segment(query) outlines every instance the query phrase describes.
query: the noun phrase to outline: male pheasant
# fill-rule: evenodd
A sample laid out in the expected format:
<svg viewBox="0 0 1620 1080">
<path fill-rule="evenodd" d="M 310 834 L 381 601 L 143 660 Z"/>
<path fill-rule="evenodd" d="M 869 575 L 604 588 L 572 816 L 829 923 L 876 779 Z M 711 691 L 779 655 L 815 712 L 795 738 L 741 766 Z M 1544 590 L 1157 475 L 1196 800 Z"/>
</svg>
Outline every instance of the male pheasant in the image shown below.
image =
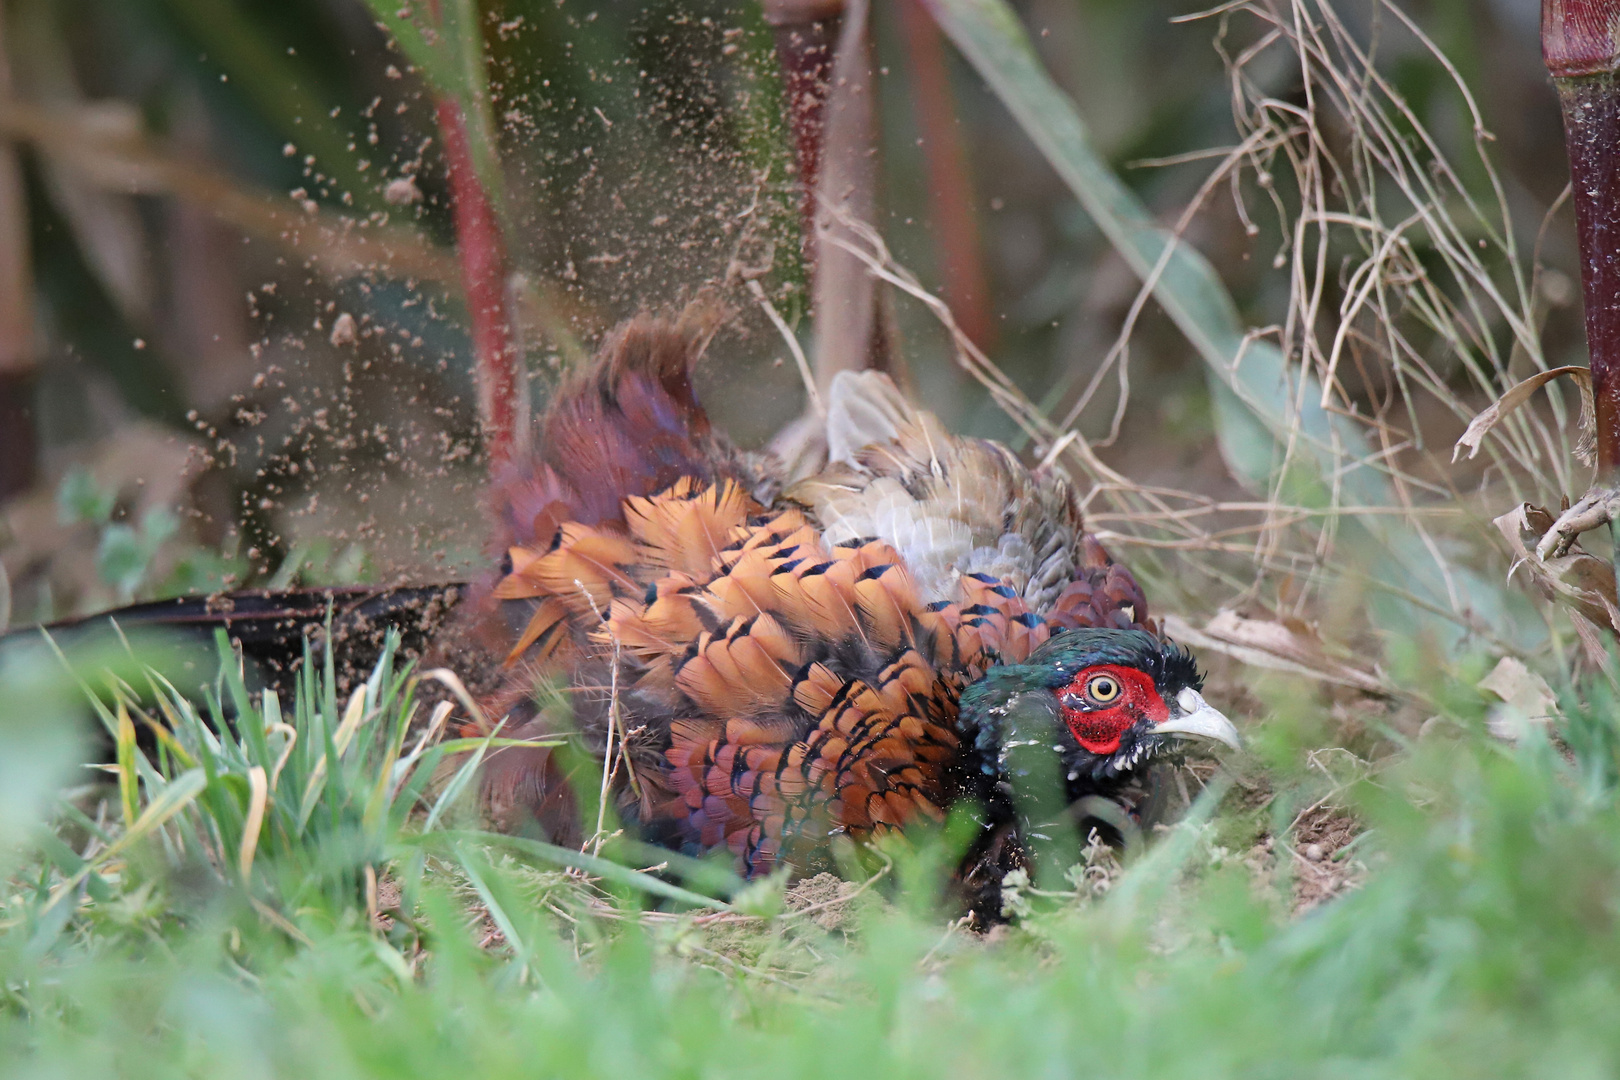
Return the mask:
<svg viewBox="0 0 1620 1080">
<path fill-rule="evenodd" d="M 1028 862 L 1028 841 L 1046 817 L 1089 795 L 1119 796 L 1186 736 L 1239 744 L 1233 725 L 1200 698 L 1201 679 L 1189 654 L 1158 636 L 1137 582 L 1087 532 L 1067 482 L 1048 470 L 1029 470 L 1002 444 L 947 434 L 933 415 L 912 408 L 883 375 L 841 375 L 830 392 L 827 466 L 808 478 L 787 478 L 769 455 L 742 453 L 714 430 L 693 392 L 690 374 L 714 327 L 713 317 L 691 309 L 676 321 L 640 316 L 611 334 L 595 362 L 560 388 L 539 428 L 536 453 L 497 486 L 499 573 L 479 602 L 478 637 L 504 654 L 505 678 L 488 711 L 517 739 L 576 732 L 602 757 L 621 819 L 649 840 L 696 855 L 724 848 L 747 876 L 785 864 L 801 874 L 827 866 L 837 836 L 860 843 L 943 815 L 960 801 L 976 806 L 983 832 L 961 874 L 971 895 L 994 895 L 1005 872 Z M 545 747 L 497 750 L 486 763 L 483 789 L 494 818 L 507 829 L 535 828 L 563 843 L 580 842 L 579 809 L 562 759 Z M 1019 790 L 1044 770 L 1063 789 L 1061 805 L 1023 798 Z"/>
<path fill-rule="evenodd" d="M 828 866 L 836 837 L 862 842 L 970 805 L 981 827 L 958 875 L 967 904 L 993 920 L 1004 873 L 1029 864 L 1031 843 L 1102 799 L 1132 808 L 1152 767 L 1191 736 L 1239 745 L 1235 728 L 1200 697 L 1201 679 L 1189 654 L 1160 637 L 1135 579 L 1087 532 L 1066 481 L 1047 470 L 1028 470 L 1000 443 L 952 436 L 877 373 L 841 374 L 831 388 L 825 432 L 829 462 L 811 477 L 790 477 L 771 455 L 742 453 L 715 431 L 693 393 L 690 374 L 717 322 L 713 308 L 695 307 L 676 320 L 640 316 L 610 335 L 594 363 L 560 387 L 539 427 L 535 453 L 495 485 L 495 548 L 503 564 L 464 601 L 460 587 L 248 593 L 145 604 L 96 618 L 227 630 L 276 677 L 294 667 L 306 633 L 331 618 L 334 636 L 359 653 L 389 625 L 436 640 L 428 651 L 463 658 L 467 635 L 501 668 L 483 710 L 504 736 L 525 740 L 574 732 L 604 762 L 621 819 L 648 840 L 693 854 L 727 849 L 747 876 L 784 864 L 801 874 Z M 546 746 L 498 749 L 484 763 L 482 793 L 497 824 L 579 844 L 581 806 L 564 761 Z"/>
</svg>

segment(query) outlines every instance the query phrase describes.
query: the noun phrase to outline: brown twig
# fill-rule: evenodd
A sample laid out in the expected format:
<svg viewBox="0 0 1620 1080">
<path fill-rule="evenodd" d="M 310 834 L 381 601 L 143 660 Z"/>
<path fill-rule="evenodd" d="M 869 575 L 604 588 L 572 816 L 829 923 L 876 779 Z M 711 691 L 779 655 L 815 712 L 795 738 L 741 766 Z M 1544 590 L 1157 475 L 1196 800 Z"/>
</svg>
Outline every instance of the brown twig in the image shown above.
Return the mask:
<svg viewBox="0 0 1620 1080">
<path fill-rule="evenodd" d="M 194 161 L 187 161 L 166 152 L 139 132 L 112 132 L 78 109 L 48 108 L 0 99 L 0 137 L 27 142 L 99 188 L 129 194 L 169 196 L 199 206 L 246 235 L 269 242 L 308 261 L 310 268 L 333 280 L 368 274 L 381 274 L 402 279 L 455 283 L 459 273 L 453 253 L 429 243 L 417 229 L 388 223 L 382 216 L 361 219 L 329 210 L 290 204 L 285 197 L 250 187 Z"/>
</svg>

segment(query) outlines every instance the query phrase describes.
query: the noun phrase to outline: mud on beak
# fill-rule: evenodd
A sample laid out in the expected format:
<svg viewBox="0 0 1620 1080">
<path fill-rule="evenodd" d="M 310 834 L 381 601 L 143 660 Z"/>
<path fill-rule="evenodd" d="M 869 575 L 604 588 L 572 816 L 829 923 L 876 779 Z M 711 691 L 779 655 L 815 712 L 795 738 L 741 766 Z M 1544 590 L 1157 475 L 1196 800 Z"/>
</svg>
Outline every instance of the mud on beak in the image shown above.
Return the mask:
<svg viewBox="0 0 1620 1080">
<path fill-rule="evenodd" d="M 1200 694 L 1190 688 L 1185 688 L 1177 695 L 1172 705 L 1172 715 L 1154 728 L 1155 733 L 1200 737 L 1218 741 L 1235 750 L 1242 750 L 1240 737 L 1233 724 L 1221 713 L 1206 703 Z"/>
</svg>

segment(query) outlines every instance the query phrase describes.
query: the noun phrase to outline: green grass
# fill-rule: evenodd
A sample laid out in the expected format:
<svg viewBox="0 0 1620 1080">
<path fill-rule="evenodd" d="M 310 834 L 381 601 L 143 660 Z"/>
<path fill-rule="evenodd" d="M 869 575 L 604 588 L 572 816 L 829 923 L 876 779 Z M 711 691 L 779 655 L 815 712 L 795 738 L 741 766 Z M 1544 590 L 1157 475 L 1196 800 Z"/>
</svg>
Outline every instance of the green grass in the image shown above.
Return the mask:
<svg viewBox="0 0 1620 1080">
<path fill-rule="evenodd" d="M 1488 739 L 1465 696 L 1445 730 L 1395 754 L 1348 796 L 1368 830 L 1352 854 L 1367 865 L 1364 885 L 1301 916 L 1291 915 L 1290 861 L 1230 848 L 1317 797 L 1289 733 L 1311 729 L 1298 701 L 1281 698 L 1260 730 L 1273 799 L 1259 814 L 1233 793 L 1217 811 L 1211 798 L 1119 869 L 1101 852 L 1081 897 L 1035 898 L 1021 925 L 986 941 L 954 930 L 936 900 L 940 851 L 923 843 L 829 928 L 804 915 L 743 916 L 773 905 L 743 898 L 716 914 L 687 906 L 697 898 L 627 868 L 479 834 L 444 806 L 461 768 L 437 760 L 467 743 L 415 750 L 413 674 L 385 660 L 348 702 L 314 663 L 290 706 L 246 694 L 228 656 L 215 690 L 243 720 L 216 733 L 190 705 L 124 657 L 80 659 L 81 673 L 120 663 L 122 673 L 88 680 L 120 760 L 105 785 L 75 789 L 51 811 L 48 790 L 70 781 L 75 697 L 42 652 L 1 658 L 0 753 L 8 779 L 0 912 L 0 1074 L 22 1076 L 1000 1076 L 1603 1075 L 1620 1053 L 1620 941 L 1615 922 L 1620 889 L 1620 725 L 1607 687 L 1590 688 L 1585 709 L 1569 699 L 1558 744 L 1534 735 L 1515 749 Z M 254 812 L 257 769 L 266 771 L 257 843 L 244 861 L 244 824 Z M 145 715 L 167 729 L 150 754 L 131 738 Z"/>
</svg>

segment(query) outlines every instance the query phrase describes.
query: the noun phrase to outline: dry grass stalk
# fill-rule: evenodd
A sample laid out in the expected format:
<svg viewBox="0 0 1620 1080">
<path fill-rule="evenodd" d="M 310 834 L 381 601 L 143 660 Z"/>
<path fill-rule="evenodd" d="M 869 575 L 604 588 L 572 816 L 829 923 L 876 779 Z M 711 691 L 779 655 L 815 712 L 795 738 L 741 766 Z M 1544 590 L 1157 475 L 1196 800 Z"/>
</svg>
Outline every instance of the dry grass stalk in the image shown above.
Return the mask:
<svg viewBox="0 0 1620 1080">
<path fill-rule="evenodd" d="M 1352 32 L 1328 0 L 1232 3 L 1191 18 L 1217 18 L 1217 42 L 1231 74 L 1235 121 L 1246 136 L 1231 180 L 1238 213 L 1256 235 L 1239 179 L 1246 174 L 1272 207 L 1283 241 L 1273 264 L 1290 276 L 1289 307 L 1279 331 L 1284 352 L 1319 379 L 1322 407 L 1361 422 L 1386 455 L 1385 466 L 1407 506 L 1419 507 L 1424 494 L 1456 499 L 1444 472 L 1425 459 L 1434 442 L 1422 418 L 1436 405 L 1459 421 L 1471 420 L 1481 404 L 1503 397 L 1526 373 L 1548 371 L 1538 334 L 1542 310 L 1532 273 L 1527 273 L 1500 181 L 1486 149 L 1491 138 L 1472 96 L 1451 63 L 1394 3 L 1376 3 L 1365 41 Z M 1490 199 L 1477 199 L 1418 117 L 1373 63 L 1385 35 L 1403 38 L 1445 69 L 1471 119 L 1477 169 L 1488 183 Z M 1480 486 L 1569 490 L 1576 425 L 1555 392 L 1550 416 L 1528 409 L 1504 420 L 1485 443 L 1491 461 Z M 1258 20 L 1261 36 L 1236 56 L 1224 51 L 1233 20 L 1240 15 Z M 1304 105 L 1277 96 L 1283 79 L 1297 80 Z M 1294 189 L 1287 193 L 1277 177 L 1286 170 Z"/>
</svg>

